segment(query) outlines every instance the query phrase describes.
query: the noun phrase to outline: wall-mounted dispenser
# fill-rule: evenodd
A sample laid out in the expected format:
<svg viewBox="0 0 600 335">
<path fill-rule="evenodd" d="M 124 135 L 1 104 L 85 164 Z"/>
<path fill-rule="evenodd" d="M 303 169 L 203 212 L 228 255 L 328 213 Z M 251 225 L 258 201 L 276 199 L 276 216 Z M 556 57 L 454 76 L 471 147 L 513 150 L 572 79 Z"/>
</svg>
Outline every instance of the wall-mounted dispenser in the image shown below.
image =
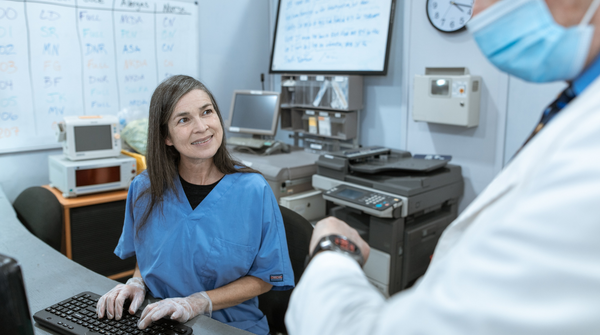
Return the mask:
<svg viewBox="0 0 600 335">
<path fill-rule="evenodd" d="M 480 76 L 470 75 L 468 68 L 426 68 L 425 75 L 415 75 L 414 87 L 413 119 L 417 121 L 471 127 L 477 126 L 479 121 L 480 100 L 482 83 Z"/>
</svg>

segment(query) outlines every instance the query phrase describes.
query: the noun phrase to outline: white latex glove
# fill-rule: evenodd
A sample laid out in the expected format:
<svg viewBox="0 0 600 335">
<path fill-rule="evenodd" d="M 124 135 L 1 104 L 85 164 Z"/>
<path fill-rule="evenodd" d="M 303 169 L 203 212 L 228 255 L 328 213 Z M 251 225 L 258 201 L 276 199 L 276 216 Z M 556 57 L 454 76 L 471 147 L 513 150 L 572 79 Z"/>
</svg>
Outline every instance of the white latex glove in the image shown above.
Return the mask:
<svg viewBox="0 0 600 335">
<path fill-rule="evenodd" d="M 158 320 L 168 315 L 173 320 L 184 323 L 196 316 L 202 314 L 211 317 L 212 313 L 212 302 L 208 295 L 204 291 L 202 292 L 196 293 L 185 298 L 168 298 L 149 305 L 145 308 L 138 323 L 138 328 L 143 329 L 147 327 L 153 322 Z"/>
<path fill-rule="evenodd" d="M 120 284 L 102 296 L 98 301 L 96 308 L 97 314 L 99 318 L 103 318 L 106 310 L 107 319 L 113 319 L 120 320 L 123 312 L 123 306 L 126 299 L 130 299 L 131 303 L 129 309 L 129 314 L 134 314 L 141 305 L 145 297 L 146 289 L 145 285 L 141 277 L 132 277 L 124 284 Z"/>
</svg>

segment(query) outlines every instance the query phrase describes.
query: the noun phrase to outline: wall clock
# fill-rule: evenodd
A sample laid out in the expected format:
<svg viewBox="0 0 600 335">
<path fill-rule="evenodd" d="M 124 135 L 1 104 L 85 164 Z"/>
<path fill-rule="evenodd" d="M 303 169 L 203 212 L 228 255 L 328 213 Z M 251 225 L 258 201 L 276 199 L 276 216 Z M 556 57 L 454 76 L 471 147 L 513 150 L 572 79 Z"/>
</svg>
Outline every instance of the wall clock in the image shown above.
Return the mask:
<svg viewBox="0 0 600 335">
<path fill-rule="evenodd" d="M 448 33 L 455 32 L 462 30 L 472 16 L 472 9 L 474 0 L 459 0 L 455 1 L 445 0 L 427 0 L 426 9 L 428 18 L 430 22 L 437 30 Z"/>
</svg>

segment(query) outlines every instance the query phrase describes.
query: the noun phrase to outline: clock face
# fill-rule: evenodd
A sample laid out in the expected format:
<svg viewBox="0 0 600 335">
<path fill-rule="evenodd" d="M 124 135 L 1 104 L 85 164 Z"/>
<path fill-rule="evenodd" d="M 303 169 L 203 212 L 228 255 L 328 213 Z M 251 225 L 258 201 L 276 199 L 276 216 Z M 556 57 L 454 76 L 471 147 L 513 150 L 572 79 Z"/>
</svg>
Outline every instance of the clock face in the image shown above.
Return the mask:
<svg viewBox="0 0 600 335">
<path fill-rule="evenodd" d="M 474 0 L 458 0 L 454 1 L 446 0 L 427 0 L 427 15 L 432 25 L 437 29 L 443 32 L 454 32 L 462 29 L 472 16 L 472 9 Z"/>
</svg>

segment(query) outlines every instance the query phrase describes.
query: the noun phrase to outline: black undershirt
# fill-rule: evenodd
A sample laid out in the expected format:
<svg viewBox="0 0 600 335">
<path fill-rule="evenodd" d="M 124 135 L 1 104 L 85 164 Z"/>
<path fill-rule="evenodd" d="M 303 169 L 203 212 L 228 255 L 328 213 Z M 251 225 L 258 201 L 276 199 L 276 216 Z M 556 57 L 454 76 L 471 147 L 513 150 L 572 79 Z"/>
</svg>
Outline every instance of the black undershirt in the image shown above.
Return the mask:
<svg viewBox="0 0 600 335">
<path fill-rule="evenodd" d="M 197 185 L 189 183 L 179 176 L 180 181 L 187 198 L 192 208 L 195 209 L 205 198 L 214 188 L 221 180 L 222 178 L 216 182 L 212 184 L 208 185 Z"/>
</svg>

